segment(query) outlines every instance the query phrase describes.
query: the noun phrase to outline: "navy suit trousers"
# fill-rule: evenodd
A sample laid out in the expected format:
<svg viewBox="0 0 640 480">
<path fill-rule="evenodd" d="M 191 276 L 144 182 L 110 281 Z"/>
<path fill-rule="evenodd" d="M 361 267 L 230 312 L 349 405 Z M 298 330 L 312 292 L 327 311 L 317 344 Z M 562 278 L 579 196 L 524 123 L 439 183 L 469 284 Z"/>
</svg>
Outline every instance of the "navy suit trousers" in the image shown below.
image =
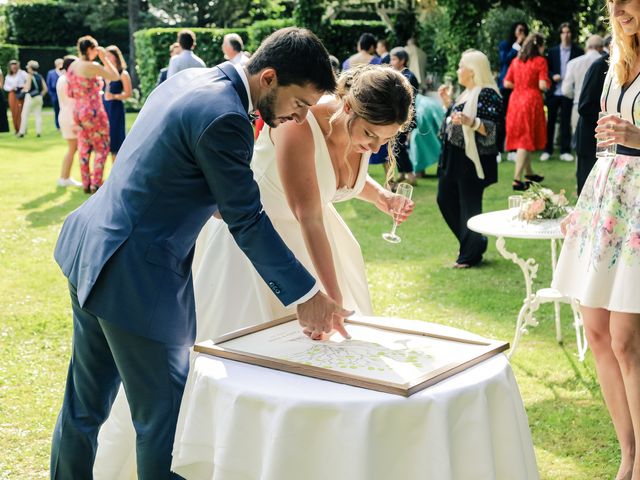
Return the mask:
<svg viewBox="0 0 640 480">
<path fill-rule="evenodd" d="M 182 478 L 170 472 L 171 456 L 178 414 L 189 366 L 189 350 L 187 346 L 162 343 L 139 336 L 100 318 L 81 308 L 78 302 L 76 288 L 69 283 L 73 313 L 73 344 L 63 404 L 54 430 L 51 459 L 51 479 L 70 479 L 91 478 L 96 451 L 98 430 L 108 416 L 119 386 L 123 382 L 137 435 L 137 462 L 139 480 Z"/>
</svg>

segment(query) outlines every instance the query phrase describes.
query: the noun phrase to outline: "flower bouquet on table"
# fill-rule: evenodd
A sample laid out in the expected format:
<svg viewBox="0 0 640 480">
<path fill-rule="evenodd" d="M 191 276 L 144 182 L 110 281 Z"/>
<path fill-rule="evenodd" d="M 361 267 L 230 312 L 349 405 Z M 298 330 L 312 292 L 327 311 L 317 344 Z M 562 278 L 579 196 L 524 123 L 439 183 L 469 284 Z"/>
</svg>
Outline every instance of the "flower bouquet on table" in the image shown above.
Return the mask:
<svg viewBox="0 0 640 480">
<path fill-rule="evenodd" d="M 565 216 L 568 212 L 567 206 L 569 202 L 565 196 L 565 190 L 563 189 L 558 193 L 554 193 L 551 189 L 543 187 L 539 183 L 532 182 L 529 188 L 523 195 L 519 215 L 520 220 L 529 221 L 540 219 L 557 219 Z"/>
</svg>

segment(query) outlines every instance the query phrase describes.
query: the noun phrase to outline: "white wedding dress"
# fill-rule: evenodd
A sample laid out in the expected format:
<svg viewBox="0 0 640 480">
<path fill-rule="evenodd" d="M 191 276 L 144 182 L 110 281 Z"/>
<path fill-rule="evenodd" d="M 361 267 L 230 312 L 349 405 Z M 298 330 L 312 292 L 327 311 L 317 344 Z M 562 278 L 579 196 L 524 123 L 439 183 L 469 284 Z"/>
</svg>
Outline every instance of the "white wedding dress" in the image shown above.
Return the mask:
<svg viewBox="0 0 640 480">
<path fill-rule="evenodd" d="M 197 325 L 197 341 L 214 339 L 233 330 L 268 321 L 295 312 L 295 308 L 285 308 L 267 286 L 235 242 L 224 221 L 211 217 L 197 239 L 193 270 Z M 343 306 L 363 315 L 373 315 L 365 271 L 364 261 L 358 242 L 331 203 L 352 199 L 360 193 L 366 183 L 369 154 L 363 154 L 353 189 L 345 188 L 337 189 L 336 176 L 323 133 L 310 110 L 307 119 L 313 134 L 316 173 L 322 205 L 325 228 L 331 248 L 338 282 L 343 298 Z M 301 263 L 317 278 L 316 272 L 306 248 L 299 225 L 287 203 L 277 167 L 274 147 L 270 137 L 270 128 L 265 126 L 256 143 L 251 167 L 259 187 L 263 206 L 277 231 Z M 135 434 L 125 397 L 121 387 L 108 420 L 101 429 L 98 440 L 99 444 L 94 470 L 95 480 L 135 480 Z"/>
</svg>

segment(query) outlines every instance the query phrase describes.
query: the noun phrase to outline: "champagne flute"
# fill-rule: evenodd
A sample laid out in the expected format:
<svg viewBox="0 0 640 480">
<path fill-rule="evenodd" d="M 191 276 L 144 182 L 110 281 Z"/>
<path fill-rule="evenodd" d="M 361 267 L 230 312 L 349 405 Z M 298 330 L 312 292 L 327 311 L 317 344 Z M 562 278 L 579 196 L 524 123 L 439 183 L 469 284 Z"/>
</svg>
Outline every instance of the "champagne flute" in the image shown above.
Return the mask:
<svg viewBox="0 0 640 480">
<path fill-rule="evenodd" d="M 413 187 L 407 183 L 401 183 L 397 185 L 396 194 L 403 197 L 401 203 L 397 206 L 397 210 L 393 212 L 394 214 L 394 221 L 393 226 L 391 232 L 383 233 L 382 238 L 391 243 L 401 243 L 401 238 L 396 234 L 396 230 L 398 225 L 397 219 L 397 215 L 400 214 L 403 208 L 406 203 L 406 200 L 410 200 L 412 196 Z"/>
</svg>

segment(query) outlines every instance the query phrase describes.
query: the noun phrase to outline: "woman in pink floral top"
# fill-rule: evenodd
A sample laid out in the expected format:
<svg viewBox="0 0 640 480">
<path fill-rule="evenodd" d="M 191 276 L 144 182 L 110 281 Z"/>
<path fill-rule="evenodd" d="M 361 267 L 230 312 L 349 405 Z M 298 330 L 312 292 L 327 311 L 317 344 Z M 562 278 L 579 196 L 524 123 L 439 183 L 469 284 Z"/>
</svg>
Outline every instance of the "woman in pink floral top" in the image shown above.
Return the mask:
<svg viewBox="0 0 640 480">
<path fill-rule="evenodd" d="M 112 80 L 117 80 L 119 76 L 117 69 L 105 56 L 105 49 L 99 46 L 96 40 L 90 36 L 83 36 L 78 41 L 79 59 L 72 63 L 67 71 L 68 91 L 68 96 L 75 100 L 74 119 L 79 128 L 78 133 L 78 147 L 83 188 L 86 193 L 94 193 L 102 183 L 103 168 L 109 151 L 109 128 L 108 119 L 101 99 L 103 83 L 103 79 Z M 93 174 L 91 174 L 89 158 L 92 151 L 94 152 Z M 103 65 L 93 62 L 97 56 Z"/>
<path fill-rule="evenodd" d="M 608 0 L 612 38 L 611 66 L 605 80 L 601 99 L 602 111 L 620 114 L 620 118 L 610 114 L 599 120 L 595 135 L 602 146 L 616 144 L 616 155 L 598 159 L 586 181 L 575 209 L 563 224 L 565 240 L 554 276 L 553 286 L 566 296 L 578 300 L 589 344 L 592 351 L 601 388 L 620 446 L 621 460 L 616 480 L 640 480 L 640 74 L 640 48 L 637 43 L 640 32 L 640 0 L 618 1 Z"/>
</svg>

